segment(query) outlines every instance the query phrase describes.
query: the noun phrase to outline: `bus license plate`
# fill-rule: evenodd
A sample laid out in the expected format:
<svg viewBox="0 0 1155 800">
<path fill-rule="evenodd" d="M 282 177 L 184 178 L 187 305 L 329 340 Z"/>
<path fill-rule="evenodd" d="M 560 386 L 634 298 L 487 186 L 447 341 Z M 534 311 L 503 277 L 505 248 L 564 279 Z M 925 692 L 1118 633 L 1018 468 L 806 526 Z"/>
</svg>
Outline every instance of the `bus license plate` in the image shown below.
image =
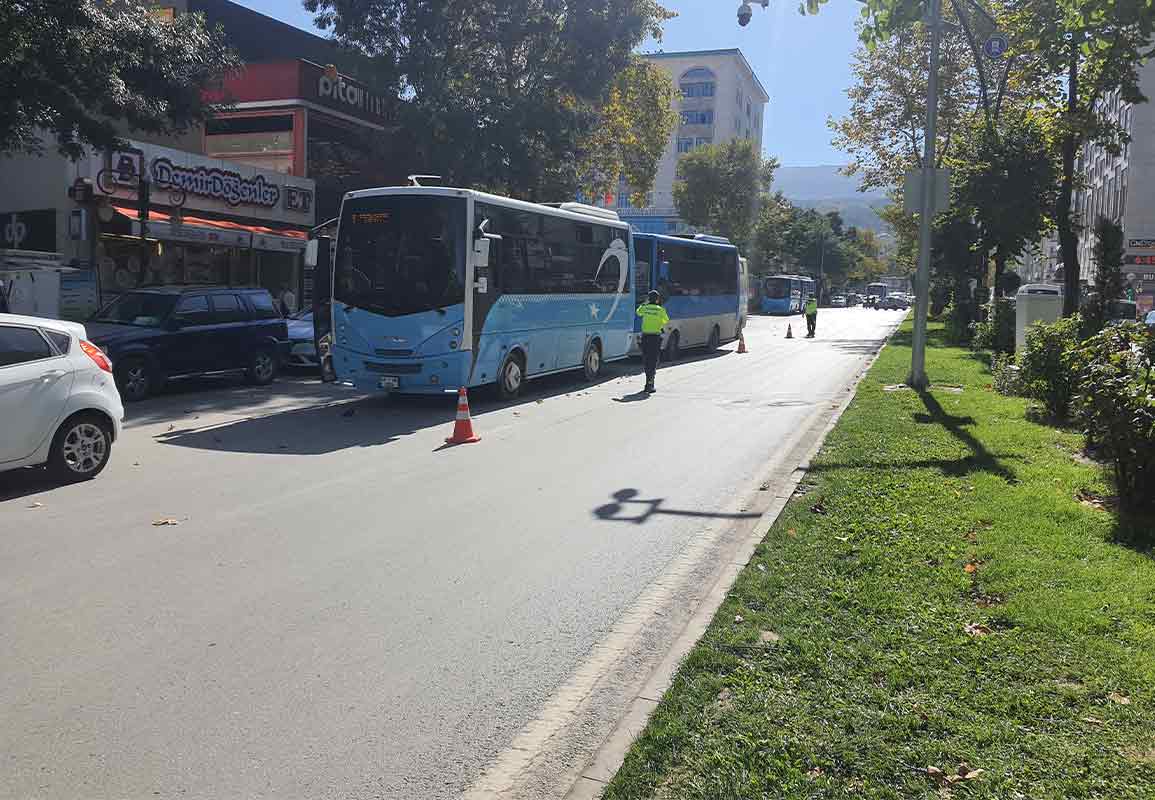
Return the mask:
<svg viewBox="0 0 1155 800">
<path fill-rule="evenodd" d="M 379 379 L 378 384 L 379 389 L 395 389 L 399 387 L 399 378 L 395 376 L 384 376 Z"/>
</svg>

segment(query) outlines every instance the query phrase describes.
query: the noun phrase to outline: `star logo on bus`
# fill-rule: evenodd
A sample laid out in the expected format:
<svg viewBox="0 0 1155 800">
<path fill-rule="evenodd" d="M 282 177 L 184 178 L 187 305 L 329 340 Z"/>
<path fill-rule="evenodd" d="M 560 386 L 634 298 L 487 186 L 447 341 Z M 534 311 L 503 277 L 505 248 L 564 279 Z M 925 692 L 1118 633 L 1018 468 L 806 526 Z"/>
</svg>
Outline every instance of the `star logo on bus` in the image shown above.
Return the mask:
<svg viewBox="0 0 1155 800">
<path fill-rule="evenodd" d="M 590 314 L 592 319 L 597 319 L 600 312 L 600 308 L 597 304 L 591 303 L 589 307 Z"/>
</svg>

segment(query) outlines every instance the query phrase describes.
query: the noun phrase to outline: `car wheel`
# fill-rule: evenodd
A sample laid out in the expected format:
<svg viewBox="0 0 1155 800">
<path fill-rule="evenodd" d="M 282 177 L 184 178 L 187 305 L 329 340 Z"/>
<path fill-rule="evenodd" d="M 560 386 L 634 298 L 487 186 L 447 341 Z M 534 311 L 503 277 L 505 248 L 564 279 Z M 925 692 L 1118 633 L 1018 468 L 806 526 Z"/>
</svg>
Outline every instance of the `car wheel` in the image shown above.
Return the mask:
<svg viewBox="0 0 1155 800">
<path fill-rule="evenodd" d="M 707 350 L 710 352 L 716 351 L 719 347 L 720 343 L 720 331 L 718 326 L 714 326 L 710 334 L 707 344 Z"/>
<path fill-rule="evenodd" d="M 497 386 L 500 398 L 504 400 L 514 400 L 521 394 L 525 381 L 525 362 L 523 357 L 517 350 L 509 354 L 503 363 L 498 375 Z"/>
<path fill-rule="evenodd" d="M 678 331 L 674 331 L 669 336 L 665 350 L 665 360 L 672 362 L 677 361 L 680 355 L 680 336 Z"/>
<path fill-rule="evenodd" d="M 52 476 L 59 481 L 71 482 L 91 479 L 100 473 L 108 463 L 112 447 L 112 428 L 106 420 L 94 413 L 81 413 L 71 417 L 59 428 L 54 437 L 49 455 L 48 468 Z"/>
<path fill-rule="evenodd" d="M 594 340 L 588 345 L 583 362 L 583 370 L 586 381 L 594 381 L 600 376 L 602 369 L 603 362 L 600 341 Z"/>
<path fill-rule="evenodd" d="M 153 391 L 154 377 L 149 365 L 141 358 L 130 358 L 117 365 L 115 371 L 115 377 L 117 386 L 122 398 L 127 401 L 134 402 L 142 400 L 149 396 Z"/>
<path fill-rule="evenodd" d="M 276 356 L 273 351 L 267 348 L 259 348 L 252 354 L 246 373 L 246 377 L 250 383 L 261 386 L 270 384 L 276 376 L 278 367 Z"/>
</svg>

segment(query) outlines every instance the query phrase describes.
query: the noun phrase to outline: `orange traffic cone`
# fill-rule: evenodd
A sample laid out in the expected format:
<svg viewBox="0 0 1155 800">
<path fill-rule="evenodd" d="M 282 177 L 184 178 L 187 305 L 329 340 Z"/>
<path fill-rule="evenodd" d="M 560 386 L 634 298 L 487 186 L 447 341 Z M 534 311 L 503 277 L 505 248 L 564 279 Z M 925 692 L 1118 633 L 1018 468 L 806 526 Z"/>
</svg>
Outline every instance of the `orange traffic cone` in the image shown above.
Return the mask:
<svg viewBox="0 0 1155 800">
<path fill-rule="evenodd" d="M 792 332 L 792 327 L 790 323 L 788 323 L 788 327 L 787 331 L 786 336 L 785 338 L 790 339 L 794 338 Z"/>
<path fill-rule="evenodd" d="M 738 354 L 745 354 L 748 352 L 745 341 L 744 336 L 744 332 L 740 332 L 739 339 L 739 345 L 737 351 Z"/>
<path fill-rule="evenodd" d="M 459 398 L 455 424 L 452 436 L 445 440 L 447 444 L 455 444 L 474 443 L 480 441 L 481 437 L 475 434 L 473 430 L 467 396 L 466 387 L 461 387 L 458 392 Z"/>
</svg>

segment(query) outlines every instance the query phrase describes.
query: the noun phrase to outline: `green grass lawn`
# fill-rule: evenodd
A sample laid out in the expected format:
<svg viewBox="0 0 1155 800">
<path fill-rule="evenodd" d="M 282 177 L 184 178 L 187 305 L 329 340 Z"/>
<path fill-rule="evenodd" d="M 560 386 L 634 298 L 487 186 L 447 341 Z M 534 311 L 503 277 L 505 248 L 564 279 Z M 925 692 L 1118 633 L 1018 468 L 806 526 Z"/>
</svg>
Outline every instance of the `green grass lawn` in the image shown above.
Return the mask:
<svg viewBox="0 0 1155 800">
<path fill-rule="evenodd" d="M 1109 493 L 1101 469 L 1076 462 L 1081 436 L 1025 420 L 1026 401 L 995 394 L 985 364 L 966 350 L 947 347 L 932 324 L 927 370 L 938 386 L 964 386 L 962 393 L 937 388 L 926 395 L 883 388 L 903 381 L 909 365 L 909 328 L 904 328 L 883 352 L 816 460 L 804 486 L 763 541 L 605 793 L 606 798 L 1010 798 L 1155 798 L 1155 558 L 1116 542 L 1113 516 L 1077 497 Z"/>
</svg>

